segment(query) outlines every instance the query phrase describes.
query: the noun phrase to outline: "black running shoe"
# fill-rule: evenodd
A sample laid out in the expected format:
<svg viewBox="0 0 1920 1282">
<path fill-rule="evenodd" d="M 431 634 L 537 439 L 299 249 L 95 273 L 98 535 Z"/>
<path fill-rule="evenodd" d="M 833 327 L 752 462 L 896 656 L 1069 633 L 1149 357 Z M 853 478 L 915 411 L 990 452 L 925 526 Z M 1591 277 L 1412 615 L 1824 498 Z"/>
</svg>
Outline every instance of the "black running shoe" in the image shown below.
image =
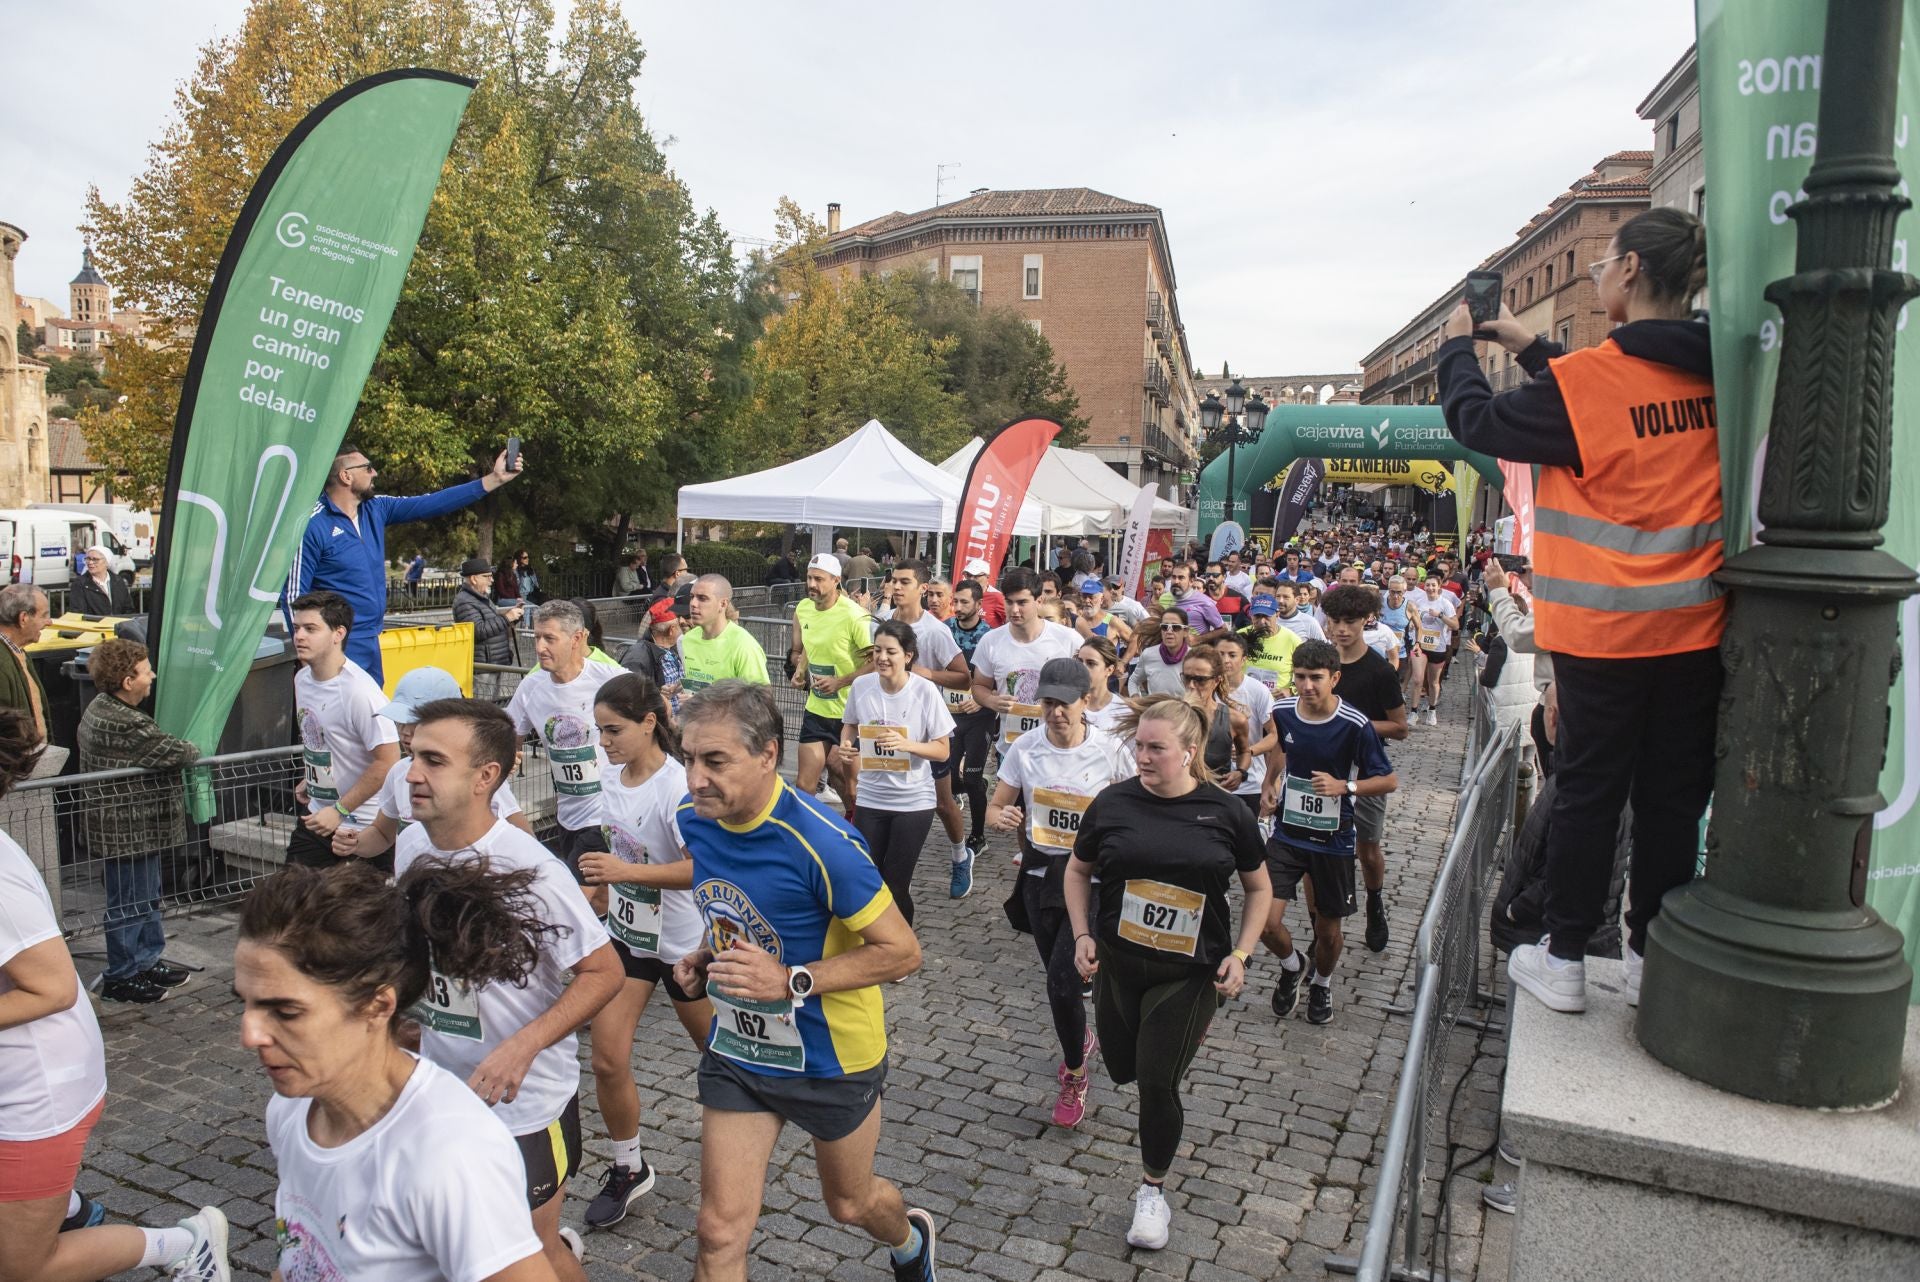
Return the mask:
<svg viewBox="0 0 1920 1282">
<path fill-rule="evenodd" d="M 1272 1001 L 1272 1008 L 1276 1017 L 1285 1018 L 1292 1014 L 1297 1005 L 1301 981 L 1305 976 L 1308 962 L 1304 953 L 1296 951 L 1296 959 L 1300 965 L 1294 971 L 1280 970 Z"/>
<path fill-rule="evenodd" d="M 892 1262 L 892 1268 L 896 1282 L 937 1282 L 935 1259 L 936 1236 L 933 1219 L 929 1211 L 911 1207 L 906 1213 L 909 1222 L 920 1231 L 922 1241 L 920 1253 L 904 1263 Z"/>
<path fill-rule="evenodd" d="M 168 989 L 178 988 L 188 983 L 193 973 L 183 968 L 173 966 L 163 961 L 158 961 L 139 977 L 157 986 Z"/>
<path fill-rule="evenodd" d="M 116 980 L 102 980 L 100 996 L 103 1001 L 120 1003 L 151 1004 L 164 1000 L 168 993 L 167 989 L 149 981 L 142 975 Z"/>
<path fill-rule="evenodd" d="M 639 1171 L 631 1171 L 624 1166 L 616 1165 L 609 1168 L 601 1190 L 592 1200 L 584 1215 L 586 1226 L 597 1229 L 611 1227 L 625 1218 L 632 1204 L 654 1187 L 656 1173 L 642 1157 Z"/>
<path fill-rule="evenodd" d="M 1376 953 L 1384 951 L 1391 937 L 1382 899 L 1369 895 L 1366 911 L 1365 944 L 1370 951 Z"/>
<path fill-rule="evenodd" d="M 1309 990 L 1307 1020 L 1310 1024 L 1323 1025 L 1331 1021 L 1333 1014 L 1333 1006 L 1330 993 L 1330 984 L 1309 984 Z"/>
<path fill-rule="evenodd" d="M 83 1197 L 79 1210 L 63 1219 L 58 1232 L 64 1233 L 86 1228 L 98 1227 L 104 1223 L 107 1212 L 103 1204 L 92 1199 Z"/>
<path fill-rule="evenodd" d="M 970 837 L 966 843 L 969 851 L 977 858 L 986 851 L 988 844 L 988 838 L 983 834 L 976 837 Z"/>
</svg>

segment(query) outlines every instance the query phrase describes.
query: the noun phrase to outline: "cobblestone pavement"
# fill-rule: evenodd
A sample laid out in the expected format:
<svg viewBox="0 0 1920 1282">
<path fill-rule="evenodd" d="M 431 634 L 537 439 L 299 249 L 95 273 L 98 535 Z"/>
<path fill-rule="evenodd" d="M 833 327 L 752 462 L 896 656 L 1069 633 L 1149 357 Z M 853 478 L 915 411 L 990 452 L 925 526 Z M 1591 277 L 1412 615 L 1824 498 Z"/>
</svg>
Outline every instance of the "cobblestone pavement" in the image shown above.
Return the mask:
<svg viewBox="0 0 1920 1282">
<path fill-rule="evenodd" d="M 1411 984 L 1410 945 L 1450 829 L 1464 747 L 1465 689 L 1449 690 L 1447 720 L 1392 749 L 1402 785 L 1390 804 L 1388 897 L 1394 940 L 1378 957 L 1353 940 L 1335 978 L 1336 1017 L 1325 1027 L 1273 1019 L 1268 1005 L 1277 965 L 1257 960 L 1246 994 L 1218 1016 L 1187 1082 L 1187 1135 L 1168 1187 L 1175 1218 L 1167 1250 L 1134 1252 L 1124 1242 L 1138 1170 L 1132 1123 L 1134 1094 L 1096 1077 L 1085 1122 L 1072 1133 L 1049 1126 L 1056 1062 L 1040 970 L 1030 939 L 1012 933 L 999 909 L 1013 875 L 1002 842 L 986 854 L 971 898 L 947 900 L 943 851 L 931 847 L 923 861 L 919 921 L 926 965 L 886 994 L 892 1056 L 878 1169 L 938 1217 L 944 1277 L 1025 1282 L 1317 1278 L 1333 1250 L 1358 1251 L 1405 1042 L 1405 1018 L 1387 1012 Z M 233 915 L 212 912 L 171 923 L 170 958 L 207 965 L 191 986 L 152 1009 L 105 1008 L 110 1101 L 89 1150 L 81 1187 L 123 1218 L 166 1224 L 201 1203 L 220 1204 L 233 1222 L 236 1276 L 263 1277 L 271 1270 L 274 1169 L 260 1125 L 270 1087 L 237 1043 L 237 1003 L 230 994 Z M 693 1051 L 662 997 L 642 1021 L 634 1065 L 643 1104 L 642 1138 L 659 1183 L 621 1226 L 587 1236 L 590 1278 L 691 1278 L 699 1153 Z M 803 1137 L 791 1128 L 775 1156 L 753 1255 L 754 1279 L 886 1279 L 885 1254 L 827 1216 Z M 1490 1144 L 1503 1046 L 1462 1034 L 1451 1048 L 1455 1068 L 1434 1089 L 1446 1091 L 1472 1065 L 1455 1117 L 1463 1154 Z M 1493 1168 L 1480 1161 L 1456 1180 L 1449 1259 L 1456 1277 L 1475 1277 L 1483 1248 L 1480 1185 Z M 589 1158 L 567 1208 L 573 1224 L 600 1180 L 606 1150 L 582 1049 Z M 1436 1175 L 1445 1157 L 1435 1135 L 1429 1164 Z"/>
</svg>

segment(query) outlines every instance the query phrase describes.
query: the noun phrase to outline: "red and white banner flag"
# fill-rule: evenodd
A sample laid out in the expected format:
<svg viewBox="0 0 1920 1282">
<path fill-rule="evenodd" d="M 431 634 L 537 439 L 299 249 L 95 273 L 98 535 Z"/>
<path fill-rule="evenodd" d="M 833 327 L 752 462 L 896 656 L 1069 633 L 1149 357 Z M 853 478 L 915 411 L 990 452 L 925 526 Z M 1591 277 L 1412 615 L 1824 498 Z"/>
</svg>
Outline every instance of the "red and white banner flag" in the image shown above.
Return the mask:
<svg viewBox="0 0 1920 1282">
<path fill-rule="evenodd" d="M 1528 464 L 1501 460 L 1499 465 L 1504 481 L 1504 498 L 1514 513 L 1515 519 L 1511 553 L 1530 557 L 1533 543 L 1535 520 L 1532 467 Z"/>
<path fill-rule="evenodd" d="M 1124 531 L 1121 554 L 1120 571 L 1126 596 L 1136 601 L 1140 601 L 1147 555 L 1147 547 L 1156 496 L 1155 486 L 1143 486 L 1136 497 Z"/>
<path fill-rule="evenodd" d="M 1019 512 L 1034 473 L 1062 425 L 1054 420 L 1034 417 L 1009 424 L 988 440 L 977 454 L 969 470 L 957 518 L 953 565 L 961 568 L 977 556 L 988 564 L 990 576 L 997 579 Z"/>
</svg>

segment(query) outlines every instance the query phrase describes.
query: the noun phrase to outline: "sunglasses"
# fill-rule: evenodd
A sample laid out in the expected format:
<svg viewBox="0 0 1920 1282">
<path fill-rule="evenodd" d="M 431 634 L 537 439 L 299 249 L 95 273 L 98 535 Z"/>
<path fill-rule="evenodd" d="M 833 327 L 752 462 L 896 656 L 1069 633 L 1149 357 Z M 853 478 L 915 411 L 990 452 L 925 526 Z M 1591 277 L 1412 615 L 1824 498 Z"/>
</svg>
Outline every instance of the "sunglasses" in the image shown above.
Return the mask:
<svg viewBox="0 0 1920 1282">
<path fill-rule="evenodd" d="M 1184 684 L 1189 687 L 1199 688 L 1208 686 L 1214 683 L 1216 679 L 1212 675 L 1198 674 L 1183 674 L 1182 679 Z"/>
<path fill-rule="evenodd" d="M 1187 625 L 1183 624 L 1163 624 L 1161 630 L 1163 633 L 1168 632 L 1178 632 L 1187 630 Z"/>
</svg>

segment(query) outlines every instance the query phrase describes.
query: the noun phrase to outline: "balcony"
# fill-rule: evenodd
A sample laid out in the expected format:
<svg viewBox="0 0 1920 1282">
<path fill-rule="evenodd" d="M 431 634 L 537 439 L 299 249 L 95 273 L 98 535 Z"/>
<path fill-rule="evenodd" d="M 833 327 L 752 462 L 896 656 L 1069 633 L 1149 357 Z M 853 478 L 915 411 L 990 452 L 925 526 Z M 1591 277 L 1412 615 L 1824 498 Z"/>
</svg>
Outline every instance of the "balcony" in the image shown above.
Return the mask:
<svg viewBox="0 0 1920 1282">
<path fill-rule="evenodd" d="M 1155 290 L 1149 290 L 1147 296 L 1146 324 L 1150 331 L 1164 340 L 1167 336 L 1169 330 L 1165 306 L 1161 294 Z"/>
<path fill-rule="evenodd" d="M 1431 370 L 1436 362 L 1434 356 L 1430 355 L 1411 363 L 1365 387 L 1361 394 L 1361 403 L 1369 404 L 1384 400 Z"/>
<path fill-rule="evenodd" d="M 1171 391 L 1169 378 L 1160 362 L 1151 360 L 1144 364 L 1143 385 L 1148 393 L 1163 404 L 1169 402 Z"/>
<path fill-rule="evenodd" d="M 1183 464 L 1189 455 L 1181 441 L 1161 428 L 1157 423 L 1149 421 L 1141 425 L 1140 443 L 1143 450 L 1156 455 L 1171 464 L 1178 466 Z"/>
</svg>

